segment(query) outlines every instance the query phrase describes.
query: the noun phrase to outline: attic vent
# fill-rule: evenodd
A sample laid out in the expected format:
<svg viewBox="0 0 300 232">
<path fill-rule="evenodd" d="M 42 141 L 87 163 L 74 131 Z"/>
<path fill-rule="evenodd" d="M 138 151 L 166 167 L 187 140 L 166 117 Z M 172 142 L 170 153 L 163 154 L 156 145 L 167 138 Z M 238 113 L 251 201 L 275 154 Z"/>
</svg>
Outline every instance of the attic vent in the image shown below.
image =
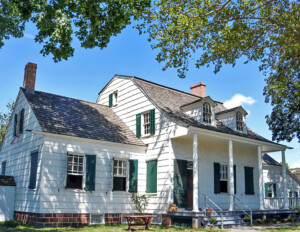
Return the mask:
<svg viewBox="0 0 300 232">
<path fill-rule="evenodd" d="M 90 214 L 90 225 L 103 224 L 104 224 L 104 215 L 102 214 Z"/>
</svg>

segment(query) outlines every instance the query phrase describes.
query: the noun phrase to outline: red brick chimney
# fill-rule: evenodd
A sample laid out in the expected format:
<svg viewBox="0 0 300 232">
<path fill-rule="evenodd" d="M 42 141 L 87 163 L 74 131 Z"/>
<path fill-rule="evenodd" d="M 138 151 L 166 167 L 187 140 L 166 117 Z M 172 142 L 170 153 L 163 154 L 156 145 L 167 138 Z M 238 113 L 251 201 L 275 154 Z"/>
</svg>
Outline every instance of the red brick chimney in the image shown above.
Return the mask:
<svg viewBox="0 0 300 232">
<path fill-rule="evenodd" d="M 29 61 L 25 67 L 24 79 L 23 86 L 25 88 L 29 88 L 34 90 L 35 89 L 35 85 L 36 75 L 37 64 L 31 63 Z"/>
<path fill-rule="evenodd" d="M 201 97 L 205 97 L 206 95 L 206 84 L 201 82 L 200 83 L 190 86 L 191 94 L 196 95 Z"/>
</svg>

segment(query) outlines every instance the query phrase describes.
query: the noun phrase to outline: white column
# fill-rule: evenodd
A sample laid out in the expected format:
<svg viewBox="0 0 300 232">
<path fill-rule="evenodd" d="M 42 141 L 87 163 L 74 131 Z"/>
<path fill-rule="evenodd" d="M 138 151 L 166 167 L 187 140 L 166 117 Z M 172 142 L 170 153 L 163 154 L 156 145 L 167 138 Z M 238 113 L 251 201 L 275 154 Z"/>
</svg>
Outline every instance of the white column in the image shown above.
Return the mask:
<svg viewBox="0 0 300 232">
<path fill-rule="evenodd" d="M 229 142 L 229 167 L 228 173 L 229 185 L 230 203 L 229 209 L 230 211 L 234 210 L 234 181 L 233 164 L 233 144 L 231 139 Z"/>
<path fill-rule="evenodd" d="M 262 160 L 262 151 L 261 146 L 258 146 L 258 166 L 259 182 L 259 208 L 260 210 L 264 210 L 264 188 L 263 177 Z"/>
<path fill-rule="evenodd" d="M 282 175 L 283 189 L 284 205 L 284 209 L 288 209 L 289 207 L 288 197 L 287 186 L 286 169 L 285 152 L 283 149 L 282 154 Z"/>
<path fill-rule="evenodd" d="M 194 134 L 193 135 L 193 212 L 198 212 L 199 210 L 198 192 L 198 138 L 196 133 Z"/>
</svg>

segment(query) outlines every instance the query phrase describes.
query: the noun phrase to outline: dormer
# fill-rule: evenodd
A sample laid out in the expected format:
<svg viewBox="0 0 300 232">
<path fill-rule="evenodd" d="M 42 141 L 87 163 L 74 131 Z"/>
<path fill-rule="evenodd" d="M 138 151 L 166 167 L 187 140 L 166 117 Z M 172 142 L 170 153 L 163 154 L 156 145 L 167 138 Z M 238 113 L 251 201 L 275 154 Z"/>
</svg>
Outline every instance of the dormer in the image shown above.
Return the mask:
<svg viewBox="0 0 300 232">
<path fill-rule="evenodd" d="M 246 134 L 247 133 L 246 124 L 246 116 L 248 113 L 244 110 L 242 106 L 238 106 L 233 108 L 224 110 L 216 113 L 216 119 L 217 119 L 223 123 L 226 126 L 237 132 L 244 133 Z"/>
</svg>

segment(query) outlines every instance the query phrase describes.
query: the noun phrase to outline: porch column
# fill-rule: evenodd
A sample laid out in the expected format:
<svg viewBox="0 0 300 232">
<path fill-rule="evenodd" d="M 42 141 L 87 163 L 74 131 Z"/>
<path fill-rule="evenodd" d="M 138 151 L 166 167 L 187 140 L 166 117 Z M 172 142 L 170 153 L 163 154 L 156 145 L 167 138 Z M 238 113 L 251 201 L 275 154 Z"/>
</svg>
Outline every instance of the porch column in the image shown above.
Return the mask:
<svg viewBox="0 0 300 232">
<path fill-rule="evenodd" d="M 261 146 L 258 146 L 258 166 L 259 182 L 259 208 L 260 210 L 264 210 L 264 190 L 263 177 L 262 160 L 262 151 Z"/>
<path fill-rule="evenodd" d="M 229 168 L 228 172 L 229 186 L 230 202 L 229 211 L 233 211 L 234 209 L 234 181 L 233 164 L 233 144 L 231 139 L 229 142 Z"/>
<path fill-rule="evenodd" d="M 282 175 L 283 189 L 284 205 L 284 209 L 288 209 L 289 207 L 288 196 L 287 187 L 286 170 L 285 152 L 285 151 L 284 149 L 282 152 Z"/>
<path fill-rule="evenodd" d="M 196 133 L 194 134 L 193 135 L 193 212 L 198 212 L 199 210 L 198 193 L 198 138 Z"/>
</svg>

